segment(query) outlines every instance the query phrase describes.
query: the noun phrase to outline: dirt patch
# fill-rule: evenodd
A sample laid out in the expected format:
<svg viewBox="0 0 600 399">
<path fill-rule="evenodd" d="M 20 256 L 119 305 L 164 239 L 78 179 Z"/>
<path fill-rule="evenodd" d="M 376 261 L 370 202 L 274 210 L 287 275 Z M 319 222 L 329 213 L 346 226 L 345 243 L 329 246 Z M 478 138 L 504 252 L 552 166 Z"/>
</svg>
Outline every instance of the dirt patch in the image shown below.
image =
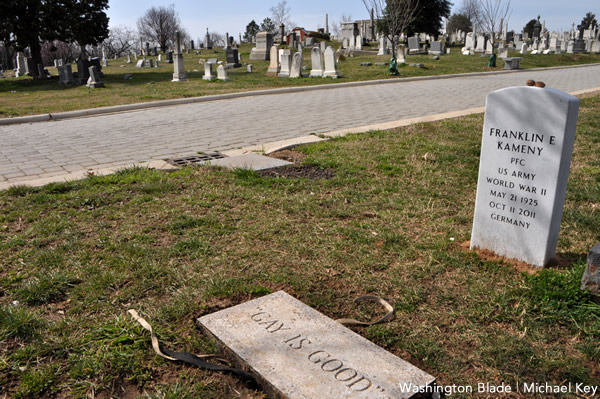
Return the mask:
<svg viewBox="0 0 600 399">
<path fill-rule="evenodd" d="M 322 179 L 332 179 L 335 175 L 335 171 L 330 168 L 325 168 L 315 165 L 289 165 L 258 172 L 261 176 L 270 177 L 293 178 Z"/>
<path fill-rule="evenodd" d="M 274 158 L 279 159 L 298 164 L 303 162 L 307 157 L 304 153 L 297 151 L 286 149 L 288 150 L 282 150 L 271 153 L 266 156 Z"/>
<path fill-rule="evenodd" d="M 573 259 L 571 258 L 563 257 L 557 254 L 555 258 L 548 263 L 544 268 L 540 267 L 536 267 L 515 259 L 505 258 L 485 249 L 480 249 L 470 250 L 470 241 L 466 241 L 460 244 L 460 246 L 464 251 L 472 251 L 478 254 L 481 259 L 488 261 L 502 261 L 513 266 L 517 270 L 532 275 L 537 273 L 545 268 L 560 269 L 567 269 L 573 266 Z"/>
</svg>

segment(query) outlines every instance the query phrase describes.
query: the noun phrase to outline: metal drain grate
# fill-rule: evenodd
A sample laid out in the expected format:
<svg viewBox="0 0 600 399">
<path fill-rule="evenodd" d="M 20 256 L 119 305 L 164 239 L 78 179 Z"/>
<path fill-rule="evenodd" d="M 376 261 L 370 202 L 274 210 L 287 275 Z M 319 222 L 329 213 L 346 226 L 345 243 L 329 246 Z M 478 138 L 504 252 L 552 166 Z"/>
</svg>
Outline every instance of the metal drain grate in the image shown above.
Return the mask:
<svg viewBox="0 0 600 399">
<path fill-rule="evenodd" d="M 225 158 L 227 156 L 219 153 L 210 153 L 208 154 L 201 154 L 185 157 L 172 159 L 168 159 L 166 162 L 170 163 L 172 165 L 180 167 L 194 165 L 202 164 L 209 161 Z"/>
</svg>

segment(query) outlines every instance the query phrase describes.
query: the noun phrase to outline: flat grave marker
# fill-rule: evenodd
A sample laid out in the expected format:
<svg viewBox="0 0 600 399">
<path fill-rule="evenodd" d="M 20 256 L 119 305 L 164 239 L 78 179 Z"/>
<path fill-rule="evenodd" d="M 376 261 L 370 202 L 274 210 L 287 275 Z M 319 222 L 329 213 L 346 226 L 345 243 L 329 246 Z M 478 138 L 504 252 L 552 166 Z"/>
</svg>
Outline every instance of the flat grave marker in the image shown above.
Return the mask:
<svg viewBox="0 0 600 399">
<path fill-rule="evenodd" d="M 296 399 L 321 398 L 365 398 L 374 399 L 409 398 L 417 396 L 416 387 L 433 389 L 435 381 L 434 377 L 381 348 L 347 328 L 304 304 L 282 291 L 198 318 L 198 324 L 205 333 L 214 338 L 223 349 L 234 358 L 240 367 L 255 374 L 269 397 Z"/>
<path fill-rule="evenodd" d="M 498 255 L 541 267 L 547 265 L 555 256 L 569 173 L 579 107 L 579 99 L 556 89 L 524 86 L 503 89 L 490 93 L 487 97 L 475 210 L 471 243 L 471 248 L 487 249 Z"/>
</svg>

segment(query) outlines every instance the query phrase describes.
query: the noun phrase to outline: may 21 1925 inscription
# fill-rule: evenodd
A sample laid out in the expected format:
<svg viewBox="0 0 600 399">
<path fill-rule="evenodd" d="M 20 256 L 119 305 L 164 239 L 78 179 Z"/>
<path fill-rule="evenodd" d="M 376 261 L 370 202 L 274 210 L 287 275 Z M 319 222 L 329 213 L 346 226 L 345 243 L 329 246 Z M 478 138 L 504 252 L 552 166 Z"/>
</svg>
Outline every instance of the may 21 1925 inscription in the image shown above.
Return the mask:
<svg viewBox="0 0 600 399">
<path fill-rule="evenodd" d="M 420 390 L 405 387 L 420 387 L 421 392 L 434 385 L 435 378 L 407 362 L 388 352 L 343 326 L 283 292 L 278 292 L 199 318 L 197 323 L 208 335 L 214 337 L 224 350 L 235 358 L 239 366 L 255 374 L 269 397 L 278 398 L 371 398 L 375 399 L 400 398 L 412 398 Z"/>
<path fill-rule="evenodd" d="M 579 106 L 579 100 L 571 95 L 549 88 L 525 87 L 514 87 L 495 91 L 487 96 L 476 203 L 471 243 L 471 248 L 487 249 L 499 255 L 518 260 L 537 266 L 545 266 L 555 255 L 569 173 Z"/>
</svg>

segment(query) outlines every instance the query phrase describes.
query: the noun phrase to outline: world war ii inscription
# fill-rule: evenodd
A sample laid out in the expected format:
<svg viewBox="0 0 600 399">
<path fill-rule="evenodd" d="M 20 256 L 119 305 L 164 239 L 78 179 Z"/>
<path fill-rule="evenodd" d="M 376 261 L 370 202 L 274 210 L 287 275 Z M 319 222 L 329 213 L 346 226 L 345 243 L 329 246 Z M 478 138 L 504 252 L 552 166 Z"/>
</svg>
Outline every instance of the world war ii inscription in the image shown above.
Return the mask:
<svg viewBox="0 0 600 399">
<path fill-rule="evenodd" d="M 410 398 L 431 389 L 436 381 L 434 377 L 381 348 L 345 327 L 304 304 L 282 291 L 199 318 L 198 323 L 205 333 L 215 338 L 225 351 L 235 358 L 239 365 L 255 374 L 269 397 L 296 399 L 321 398 L 366 398 L 373 399 Z"/>
<path fill-rule="evenodd" d="M 487 249 L 499 255 L 523 261 L 531 265 L 544 266 L 555 256 L 571 161 L 579 103 L 578 99 L 568 94 L 548 88 L 524 87 L 505 88 L 489 94 L 487 98 L 475 212 L 471 244 L 471 248 Z"/>
</svg>

